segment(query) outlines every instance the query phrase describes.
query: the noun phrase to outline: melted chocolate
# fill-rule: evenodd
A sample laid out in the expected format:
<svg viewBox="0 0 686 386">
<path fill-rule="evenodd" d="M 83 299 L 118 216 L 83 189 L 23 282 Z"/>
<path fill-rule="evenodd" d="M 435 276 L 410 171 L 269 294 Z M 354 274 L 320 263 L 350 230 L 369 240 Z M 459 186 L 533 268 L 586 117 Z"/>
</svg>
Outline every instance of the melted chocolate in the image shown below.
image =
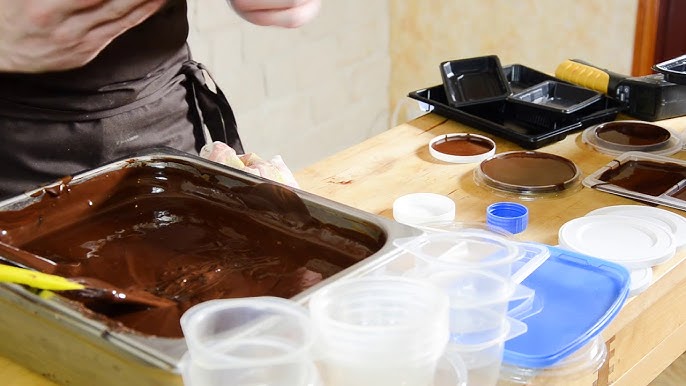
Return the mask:
<svg viewBox="0 0 686 386">
<path fill-rule="evenodd" d="M 480 165 L 481 172 L 495 184 L 500 186 L 504 185 L 520 189 L 536 191 L 542 188 L 551 188 L 555 190 L 563 190 L 576 179 L 578 171 L 574 163 L 565 158 L 551 154 L 531 151 L 503 153 L 484 161 Z"/>
<path fill-rule="evenodd" d="M 493 144 L 487 140 L 482 138 L 467 134 L 468 135 L 454 136 L 446 136 L 430 145 L 438 152 L 451 155 L 462 156 L 472 156 L 487 153 L 493 149 Z"/>
<path fill-rule="evenodd" d="M 90 309 L 141 333 L 167 337 L 182 337 L 179 318 L 186 309 L 200 302 L 212 299 L 270 295 L 288 298 L 378 251 L 385 241 L 382 231 L 376 237 L 323 223 L 311 216 L 303 201 L 293 192 L 279 185 L 266 183 L 249 186 L 228 186 L 217 184 L 211 171 L 200 175 L 174 167 L 130 166 L 104 174 L 80 183 L 64 183 L 46 190 L 40 201 L 17 211 L 0 212 L 0 239 L 50 260 L 56 264 L 53 273 L 64 276 L 90 277 L 103 280 L 125 291 L 145 291 L 174 302 L 170 307 L 143 307 L 139 305 L 119 304 L 72 296 Z"/>
<path fill-rule="evenodd" d="M 672 194 L 669 194 L 673 197 L 679 199 L 683 201 L 686 201 L 686 188 L 683 188 Z"/>
<path fill-rule="evenodd" d="M 597 137 L 603 140 L 617 145 L 634 146 L 650 146 L 662 144 L 670 139 L 671 133 L 666 129 L 659 126 L 647 123 L 637 122 L 614 121 L 600 125 L 594 130 Z"/>
<path fill-rule="evenodd" d="M 599 180 L 607 182 L 631 191 L 653 196 L 658 196 L 664 193 L 686 178 L 686 167 L 673 163 L 662 163 L 653 161 L 639 160 L 632 160 L 622 164 L 615 168 L 607 170 L 598 177 Z"/>
</svg>

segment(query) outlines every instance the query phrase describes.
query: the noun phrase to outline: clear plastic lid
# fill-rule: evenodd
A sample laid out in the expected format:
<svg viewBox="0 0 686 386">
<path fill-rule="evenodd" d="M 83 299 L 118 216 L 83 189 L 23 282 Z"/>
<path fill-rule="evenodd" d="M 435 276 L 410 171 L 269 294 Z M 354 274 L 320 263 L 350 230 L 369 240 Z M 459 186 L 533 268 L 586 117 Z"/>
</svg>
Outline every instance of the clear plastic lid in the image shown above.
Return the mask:
<svg viewBox="0 0 686 386">
<path fill-rule="evenodd" d="M 556 197 L 574 192 L 581 187 L 581 172 L 574 162 L 566 158 L 553 154 L 535 151 L 512 151 L 499 154 L 483 161 L 475 170 L 474 179 L 477 185 L 488 187 L 500 193 L 518 196 L 521 200 L 529 200 L 542 197 Z"/>
<path fill-rule="evenodd" d="M 582 141 L 600 152 L 611 155 L 617 155 L 630 151 L 639 151 L 662 155 L 671 155 L 683 149 L 684 142 L 682 137 L 668 129 L 648 122 L 635 120 L 621 120 L 598 124 L 588 128 L 581 134 Z"/>
<path fill-rule="evenodd" d="M 583 180 L 583 185 L 595 189 L 645 202 L 649 202 L 668 206 L 686 211 L 686 161 L 674 158 L 641 152 L 632 151 L 623 153 L 607 164 L 591 174 Z"/>
</svg>

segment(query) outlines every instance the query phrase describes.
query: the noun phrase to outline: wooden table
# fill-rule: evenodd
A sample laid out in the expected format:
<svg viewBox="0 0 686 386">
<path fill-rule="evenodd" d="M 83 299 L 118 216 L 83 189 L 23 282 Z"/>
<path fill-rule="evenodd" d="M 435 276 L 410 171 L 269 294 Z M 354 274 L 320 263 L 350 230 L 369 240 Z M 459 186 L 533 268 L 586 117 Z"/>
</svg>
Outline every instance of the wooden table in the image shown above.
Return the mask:
<svg viewBox="0 0 686 386">
<path fill-rule="evenodd" d="M 489 190 L 475 185 L 472 178 L 475 164 L 449 164 L 434 160 L 428 152 L 427 143 L 436 135 L 455 132 L 480 132 L 434 114 L 428 114 L 409 123 L 398 126 L 315 164 L 297 173 L 296 177 L 304 190 L 373 213 L 392 218 L 392 201 L 401 195 L 414 192 L 433 192 L 450 196 L 456 203 L 458 221 L 485 221 L 485 208 L 491 203 L 505 199 Z M 671 260 L 654 268 L 654 281 L 648 290 L 628 301 L 618 316 L 603 333 L 609 352 L 608 359 L 598 373 L 581 381 L 584 385 L 646 385 L 686 350 L 686 262 L 686 253 L 681 252 Z M 517 236 L 521 239 L 557 245 L 557 231 L 567 221 L 584 215 L 594 209 L 610 205 L 633 204 L 638 202 L 610 194 L 584 188 L 573 194 L 559 199 L 542 199 L 524 202 L 530 212 L 530 223 L 526 231 Z M 567 157 L 574 161 L 586 176 L 608 163 L 613 157 L 595 151 L 582 143 L 578 133 L 539 150 Z M 0 358 L 0 379 L 4 385 L 53 385 L 43 378 L 33 375 L 7 359 Z M 686 125 L 686 117 L 659 122 L 680 133 Z M 495 137 L 498 152 L 521 150 L 518 146 Z M 680 153 L 672 157 L 686 159 L 686 154 Z M 680 215 L 685 212 L 664 207 Z"/>
</svg>

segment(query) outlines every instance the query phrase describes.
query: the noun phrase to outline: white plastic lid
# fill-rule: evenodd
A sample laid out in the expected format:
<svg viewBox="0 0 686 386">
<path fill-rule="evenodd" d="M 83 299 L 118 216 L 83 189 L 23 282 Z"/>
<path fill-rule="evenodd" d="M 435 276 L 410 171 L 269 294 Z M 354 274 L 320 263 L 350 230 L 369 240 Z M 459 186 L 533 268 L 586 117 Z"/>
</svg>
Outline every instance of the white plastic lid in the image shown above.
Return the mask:
<svg viewBox="0 0 686 386">
<path fill-rule="evenodd" d="M 466 133 L 452 133 L 438 136 L 432 139 L 429 143 L 429 151 L 432 156 L 437 159 L 445 162 L 456 163 L 472 163 L 479 162 L 494 155 L 496 150 L 496 143 L 491 139 L 482 135 Z"/>
<path fill-rule="evenodd" d="M 635 269 L 630 272 L 631 284 L 630 291 L 628 295 L 630 297 L 635 296 L 646 290 L 650 286 L 652 282 L 653 274 L 652 268 L 645 268 L 643 269 Z"/>
<path fill-rule="evenodd" d="M 676 251 L 675 243 L 671 234 L 662 227 L 654 223 L 640 218 L 618 215 L 603 215 L 576 218 L 566 223 L 559 229 L 558 236 L 560 246 L 587 255 L 615 262 L 623 265 L 630 270 L 647 268 L 664 262 L 673 257 Z"/>
<path fill-rule="evenodd" d="M 675 241 L 675 245 L 677 249 L 683 248 L 686 244 L 686 218 L 664 209 L 640 205 L 617 205 L 600 208 L 590 212 L 585 216 L 596 215 L 605 215 L 609 214 L 622 215 L 640 218 L 657 224 L 661 226 L 671 233 Z"/>
<path fill-rule="evenodd" d="M 420 225 L 428 223 L 441 222 L 452 222 L 455 217 L 455 204 L 453 200 L 446 196 L 433 193 L 412 193 L 400 197 L 395 200 L 393 204 L 393 216 L 396 221 L 409 225 Z"/>
</svg>

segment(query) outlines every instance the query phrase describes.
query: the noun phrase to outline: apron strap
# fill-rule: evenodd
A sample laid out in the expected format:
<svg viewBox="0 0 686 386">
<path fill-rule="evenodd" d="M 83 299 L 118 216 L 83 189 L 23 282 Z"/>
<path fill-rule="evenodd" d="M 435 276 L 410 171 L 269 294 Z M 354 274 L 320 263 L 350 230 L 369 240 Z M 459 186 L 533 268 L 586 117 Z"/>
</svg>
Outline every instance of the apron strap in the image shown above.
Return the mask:
<svg viewBox="0 0 686 386">
<path fill-rule="evenodd" d="M 189 59 L 182 66 L 181 72 L 185 75 L 189 82 L 188 90 L 194 103 L 191 107 L 199 118 L 205 140 L 208 144 L 214 141 L 220 141 L 225 143 L 231 147 L 239 154 L 243 154 L 244 150 L 237 129 L 236 121 L 231 107 L 226 97 L 212 77 L 210 73 L 204 65 Z M 206 74 L 214 84 L 215 92 L 210 88 L 205 79 Z"/>
</svg>

